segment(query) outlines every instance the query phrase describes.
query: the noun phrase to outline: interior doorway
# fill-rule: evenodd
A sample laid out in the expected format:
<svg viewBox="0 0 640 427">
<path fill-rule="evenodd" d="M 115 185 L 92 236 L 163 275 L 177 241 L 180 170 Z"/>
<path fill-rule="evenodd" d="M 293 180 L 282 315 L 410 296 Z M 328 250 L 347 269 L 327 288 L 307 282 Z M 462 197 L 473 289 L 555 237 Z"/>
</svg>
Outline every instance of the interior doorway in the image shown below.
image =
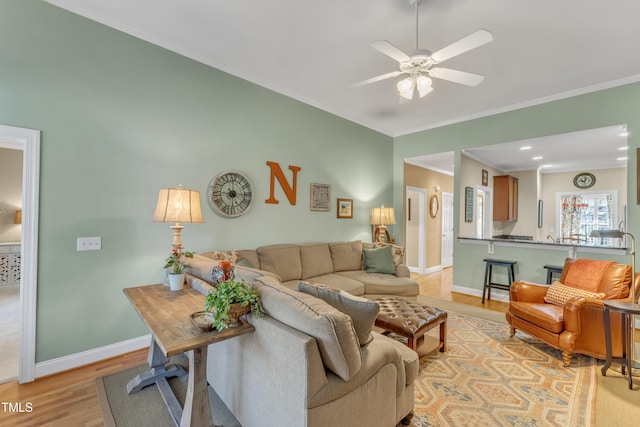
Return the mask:
<svg viewBox="0 0 640 427">
<path fill-rule="evenodd" d="M 405 252 L 405 262 L 411 271 L 421 274 L 425 274 L 426 268 L 426 189 L 417 187 L 407 186 L 405 205 L 406 209 L 405 222 L 406 237 Z"/>
<path fill-rule="evenodd" d="M 18 369 L 17 376 L 20 383 L 33 381 L 35 377 L 35 343 L 36 321 L 37 269 L 39 198 L 40 143 L 40 131 L 29 129 L 0 125 L 0 147 L 21 150 L 23 154 L 22 177 L 22 229 L 20 245 L 20 301 L 18 309 L 19 316 L 18 345 Z"/>
</svg>

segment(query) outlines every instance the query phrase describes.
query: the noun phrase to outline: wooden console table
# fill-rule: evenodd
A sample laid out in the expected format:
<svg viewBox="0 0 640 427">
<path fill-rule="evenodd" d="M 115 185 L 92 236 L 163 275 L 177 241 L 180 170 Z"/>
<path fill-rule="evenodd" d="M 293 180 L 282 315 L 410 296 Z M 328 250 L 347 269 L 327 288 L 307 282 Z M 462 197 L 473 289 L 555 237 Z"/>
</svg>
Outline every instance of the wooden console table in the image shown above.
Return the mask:
<svg viewBox="0 0 640 427">
<path fill-rule="evenodd" d="M 172 291 L 160 284 L 123 289 L 125 293 L 152 334 L 153 338 L 149 351 L 148 362 L 151 369 L 137 376 L 126 385 L 129 394 L 134 393 L 151 384 L 156 384 L 177 426 L 203 427 L 214 426 L 211 414 L 206 375 L 206 362 L 208 345 L 254 331 L 254 327 L 245 322 L 239 327 L 226 329 L 222 331 L 203 332 L 192 324 L 190 318 L 191 314 L 203 310 L 205 296 L 191 288 L 186 287 L 179 291 Z M 189 359 L 188 386 L 183 409 L 167 383 L 167 378 L 186 374 L 181 366 L 169 364 L 169 356 L 188 352 Z"/>
</svg>

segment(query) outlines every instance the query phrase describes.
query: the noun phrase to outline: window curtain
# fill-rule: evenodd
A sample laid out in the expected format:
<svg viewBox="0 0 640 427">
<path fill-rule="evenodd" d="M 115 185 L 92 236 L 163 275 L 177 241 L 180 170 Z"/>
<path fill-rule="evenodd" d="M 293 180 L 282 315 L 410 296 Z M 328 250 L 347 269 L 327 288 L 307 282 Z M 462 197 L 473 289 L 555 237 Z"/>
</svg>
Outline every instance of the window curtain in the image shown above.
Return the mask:
<svg viewBox="0 0 640 427">
<path fill-rule="evenodd" d="M 588 208 L 588 204 L 584 202 L 583 196 L 578 195 L 566 195 L 561 197 L 561 210 L 562 236 L 567 237 L 581 233 L 581 227 L 582 217 Z"/>
</svg>

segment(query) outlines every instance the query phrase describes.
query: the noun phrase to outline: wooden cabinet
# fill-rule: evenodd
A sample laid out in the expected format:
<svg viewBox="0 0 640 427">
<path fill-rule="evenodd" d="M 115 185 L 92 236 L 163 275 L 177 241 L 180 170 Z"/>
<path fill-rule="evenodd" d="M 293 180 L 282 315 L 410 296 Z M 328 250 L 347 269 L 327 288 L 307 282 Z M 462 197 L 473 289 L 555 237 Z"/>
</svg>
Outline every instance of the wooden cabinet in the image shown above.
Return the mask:
<svg viewBox="0 0 640 427">
<path fill-rule="evenodd" d="M 506 175 L 494 176 L 493 181 L 494 196 L 493 197 L 493 221 L 499 221 L 513 222 L 517 221 L 518 215 L 518 179 L 512 176 Z"/>
</svg>

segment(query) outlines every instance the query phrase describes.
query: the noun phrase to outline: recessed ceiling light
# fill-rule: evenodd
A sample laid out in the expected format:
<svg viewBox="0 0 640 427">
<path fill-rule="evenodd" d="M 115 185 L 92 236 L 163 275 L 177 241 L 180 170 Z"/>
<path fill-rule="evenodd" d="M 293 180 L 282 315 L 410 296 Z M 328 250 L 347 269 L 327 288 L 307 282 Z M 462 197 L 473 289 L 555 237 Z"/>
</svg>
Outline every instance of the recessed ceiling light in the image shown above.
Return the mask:
<svg viewBox="0 0 640 427">
<path fill-rule="evenodd" d="M 624 151 L 628 150 L 628 146 L 622 146 L 618 148 L 618 150 L 623 151 Z"/>
<path fill-rule="evenodd" d="M 524 146 L 520 147 L 520 150 L 529 150 L 533 147 L 529 146 Z"/>
<path fill-rule="evenodd" d="M 540 168 L 548 168 L 553 166 L 550 164 L 544 164 L 546 165 L 541 165 Z"/>
<path fill-rule="evenodd" d="M 616 159 L 620 161 L 624 161 L 628 160 L 628 157 L 620 157 Z"/>
<path fill-rule="evenodd" d="M 533 160 L 540 160 L 544 158 L 541 156 L 536 156 L 531 159 Z"/>
</svg>

